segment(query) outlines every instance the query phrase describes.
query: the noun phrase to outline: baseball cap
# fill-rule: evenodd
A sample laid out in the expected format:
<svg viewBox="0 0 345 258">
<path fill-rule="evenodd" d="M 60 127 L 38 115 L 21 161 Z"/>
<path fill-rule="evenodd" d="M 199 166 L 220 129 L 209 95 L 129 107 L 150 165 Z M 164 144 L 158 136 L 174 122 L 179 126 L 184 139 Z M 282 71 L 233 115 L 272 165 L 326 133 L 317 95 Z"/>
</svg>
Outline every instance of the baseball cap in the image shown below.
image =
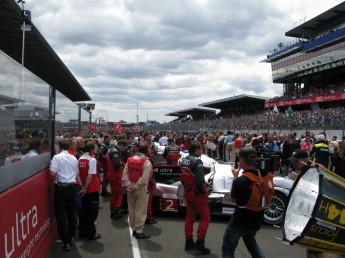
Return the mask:
<svg viewBox="0 0 345 258">
<path fill-rule="evenodd" d="M 247 159 L 253 159 L 257 158 L 257 152 L 254 148 L 250 147 L 245 147 L 240 149 L 239 156 L 244 158 Z"/>
<path fill-rule="evenodd" d="M 300 159 L 308 158 L 308 154 L 307 152 L 302 150 L 303 149 L 297 149 L 292 153 L 291 157 L 288 160 L 292 162 L 295 162 Z"/>
</svg>

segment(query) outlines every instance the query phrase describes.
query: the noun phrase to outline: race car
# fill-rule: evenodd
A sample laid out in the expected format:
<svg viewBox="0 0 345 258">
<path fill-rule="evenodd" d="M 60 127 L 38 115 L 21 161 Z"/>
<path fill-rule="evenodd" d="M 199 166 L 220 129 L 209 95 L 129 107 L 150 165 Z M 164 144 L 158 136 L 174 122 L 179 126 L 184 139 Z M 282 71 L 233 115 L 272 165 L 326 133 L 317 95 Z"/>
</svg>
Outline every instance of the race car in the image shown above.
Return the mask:
<svg viewBox="0 0 345 258">
<path fill-rule="evenodd" d="M 181 169 L 179 165 L 167 165 L 161 155 L 159 154 L 154 156 L 153 161 L 153 166 L 156 182 L 156 188 L 154 192 L 153 203 L 153 209 L 157 211 L 176 212 L 184 212 L 186 204 L 182 198 L 178 198 L 178 187 L 181 183 L 180 178 Z M 228 196 L 233 179 L 232 166 L 227 164 L 220 164 L 215 160 L 204 155 L 200 157 L 203 162 L 205 169 L 205 181 L 208 182 L 210 190 L 209 199 L 209 205 L 212 215 L 223 215 L 230 216 L 233 214 L 235 207 L 227 197 Z M 289 191 L 292 187 L 293 183 L 293 179 L 286 177 L 274 176 L 275 193 L 271 201 L 264 210 L 264 222 L 271 225 L 280 224 L 283 218 L 283 213 L 287 204 Z M 181 153 L 182 156 L 189 155 L 185 153 Z"/>
</svg>

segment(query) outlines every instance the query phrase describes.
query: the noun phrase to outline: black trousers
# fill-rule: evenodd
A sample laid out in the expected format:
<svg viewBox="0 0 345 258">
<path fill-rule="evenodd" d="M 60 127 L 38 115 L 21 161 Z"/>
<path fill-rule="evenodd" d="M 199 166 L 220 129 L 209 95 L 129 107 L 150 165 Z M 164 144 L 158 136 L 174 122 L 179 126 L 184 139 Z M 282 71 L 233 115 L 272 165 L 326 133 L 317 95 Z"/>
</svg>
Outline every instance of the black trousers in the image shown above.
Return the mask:
<svg viewBox="0 0 345 258">
<path fill-rule="evenodd" d="M 82 198 L 82 202 L 81 209 L 79 217 L 79 237 L 91 237 L 95 235 L 96 231 L 96 229 L 94 224 L 98 216 L 99 210 L 99 192 L 92 192 L 94 193 L 89 193 L 85 194 Z"/>
<path fill-rule="evenodd" d="M 75 209 L 75 188 L 74 183 L 66 186 L 61 186 L 55 185 L 54 206 L 54 210 L 57 223 L 58 232 L 61 240 L 63 244 L 70 243 L 71 239 L 75 234 L 75 213 L 74 215 Z"/>
</svg>

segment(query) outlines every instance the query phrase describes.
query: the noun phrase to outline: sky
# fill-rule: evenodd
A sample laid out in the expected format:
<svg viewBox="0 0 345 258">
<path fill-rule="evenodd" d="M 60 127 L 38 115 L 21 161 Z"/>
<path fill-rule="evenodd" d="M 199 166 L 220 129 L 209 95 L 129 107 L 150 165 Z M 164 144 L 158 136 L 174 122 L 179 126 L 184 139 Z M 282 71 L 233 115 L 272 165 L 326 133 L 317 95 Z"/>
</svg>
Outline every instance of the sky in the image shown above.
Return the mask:
<svg viewBox="0 0 345 258">
<path fill-rule="evenodd" d="M 272 84 L 271 67 L 269 63 L 260 63 L 280 42 L 289 43 L 295 39 L 284 36 L 285 32 L 320 14 L 342 2 L 337 0 L 305 0 L 301 1 L 249 0 L 95 0 L 25 0 L 25 8 L 31 11 L 32 22 L 83 87 L 96 105 L 93 114 L 98 114 L 104 118 L 106 113 L 109 122 L 123 120 L 127 122 L 136 122 L 139 114 L 139 121 L 155 120 L 161 123 L 168 122 L 176 118 L 165 114 L 179 110 L 196 107 L 202 103 L 244 94 L 266 97 L 274 97 L 282 94 L 282 84 Z"/>
</svg>

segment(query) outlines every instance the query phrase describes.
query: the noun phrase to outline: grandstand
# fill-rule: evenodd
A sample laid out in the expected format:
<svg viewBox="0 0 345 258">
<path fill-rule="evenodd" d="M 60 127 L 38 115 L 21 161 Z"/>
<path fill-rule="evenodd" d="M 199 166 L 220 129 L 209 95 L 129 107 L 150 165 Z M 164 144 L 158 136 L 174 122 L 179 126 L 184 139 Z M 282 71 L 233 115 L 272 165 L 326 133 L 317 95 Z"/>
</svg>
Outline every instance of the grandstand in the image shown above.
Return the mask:
<svg viewBox="0 0 345 258">
<path fill-rule="evenodd" d="M 283 96 L 279 96 L 269 100 L 265 104 L 265 108 L 279 107 L 284 111 L 289 105 L 295 110 L 317 110 L 320 108 L 326 108 L 345 105 L 345 82 L 344 78 L 345 72 L 345 23 L 344 19 L 345 3 L 342 3 L 285 33 L 286 36 L 295 38 L 294 43 L 285 45 L 281 43 L 268 55 L 264 62 L 271 63 L 273 83 L 283 83 Z"/>
<path fill-rule="evenodd" d="M 193 121 L 183 118 L 178 119 L 179 123 L 170 123 L 170 125 L 162 125 L 155 129 L 166 130 L 183 130 L 188 131 L 223 130 L 265 132 L 272 130 L 284 132 L 295 131 L 302 133 L 308 130 L 321 131 L 326 131 L 330 134 L 339 135 L 345 135 L 345 23 L 344 18 L 345 6 L 344 2 L 288 31 L 284 34 L 295 39 L 289 44 L 278 43 L 276 48 L 269 53 L 264 61 L 272 65 L 272 82 L 283 85 L 283 95 L 269 99 L 250 95 L 240 95 L 200 104 L 198 106 L 218 109 L 222 111 L 215 116 L 194 117 Z M 278 113 L 273 113 L 273 109 L 278 109 Z"/>
<path fill-rule="evenodd" d="M 194 120 L 192 119 L 198 120 L 207 117 L 213 117 L 216 115 L 216 111 L 215 109 L 201 108 L 186 108 L 188 109 L 178 110 L 164 115 L 169 116 L 175 116 L 179 117 L 171 122 L 176 122 Z"/>
<path fill-rule="evenodd" d="M 223 117 L 223 118 L 232 116 L 235 114 L 251 114 L 262 113 L 264 104 L 269 98 L 248 95 L 243 94 L 241 95 L 235 96 L 218 100 L 213 101 L 200 104 L 198 105 L 200 106 L 218 109 L 222 110 L 216 117 Z"/>
</svg>

